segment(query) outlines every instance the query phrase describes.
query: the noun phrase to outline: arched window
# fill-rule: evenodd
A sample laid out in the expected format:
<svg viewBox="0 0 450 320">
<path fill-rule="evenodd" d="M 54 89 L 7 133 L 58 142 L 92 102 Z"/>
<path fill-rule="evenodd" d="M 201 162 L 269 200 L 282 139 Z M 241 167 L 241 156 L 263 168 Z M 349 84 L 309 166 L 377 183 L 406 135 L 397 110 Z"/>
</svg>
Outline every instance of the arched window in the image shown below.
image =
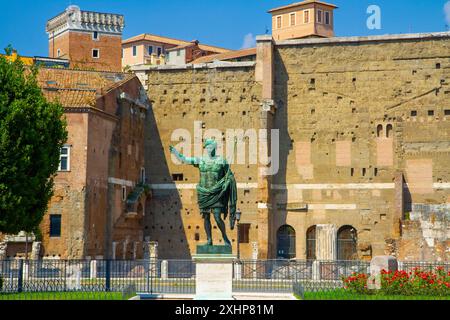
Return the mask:
<svg viewBox="0 0 450 320">
<path fill-rule="evenodd" d="M 344 226 L 339 229 L 337 236 L 337 242 L 338 256 L 338 260 L 358 260 L 357 247 L 357 230 L 351 226 Z"/>
<path fill-rule="evenodd" d="M 277 258 L 292 259 L 296 257 L 296 246 L 295 244 L 296 240 L 295 229 L 288 225 L 283 225 L 285 226 L 280 227 L 277 233 Z"/>
<path fill-rule="evenodd" d="M 383 126 L 381 124 L 377 126 L 377 137 L 381 137 L 382 135 L 383 130 Z"/>
<path fill-rule="evenodd" d="M 312 226 L 307 230 L 306 237 L 306 254 L 307 260 L 316 260 L 316 226 Z"/>
<path fill-rule="evenodd" d="M 391 138 L 393 135 L 392 130 L 393 132 L 393 126 L 390 124 L 388 124 L 386 130 L 386 136 L 387 138 Z"/>
</svg>

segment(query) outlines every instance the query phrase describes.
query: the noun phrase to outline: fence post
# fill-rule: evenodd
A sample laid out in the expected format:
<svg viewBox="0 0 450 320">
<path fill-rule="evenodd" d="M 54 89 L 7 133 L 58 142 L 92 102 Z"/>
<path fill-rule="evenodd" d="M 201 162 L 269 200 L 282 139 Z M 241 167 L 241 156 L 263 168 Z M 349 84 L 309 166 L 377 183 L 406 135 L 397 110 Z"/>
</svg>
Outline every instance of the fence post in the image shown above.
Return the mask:
<svg viewBox="0 0 450 320">
<path fill-rule="evenodd" d="M 106 291 L 109 292 L 111 289 L 111 262 L 110 260 L 106 260 L 105 280 Z"/>
<path fill-rule="evenodd" d="M 167 260 L 163 260 L 162 262 L 161 260 L 161 278 L 164 279 L 168 279 L 168 262 Z"/>
<path fill-rule="evenodd" d="M 321 280 L 320 263 L 320 261 L 316 260 L 312 262 L 312 279 L 315 280 Z"/>
<path fill-rule="evenodd" d="M 19 261 L 19 265 L 18 282 L 18 293 L 22 293 L 23 289 L 23 269 L 24 263 L 23 259 L 20 259 Z"/>
</svg>

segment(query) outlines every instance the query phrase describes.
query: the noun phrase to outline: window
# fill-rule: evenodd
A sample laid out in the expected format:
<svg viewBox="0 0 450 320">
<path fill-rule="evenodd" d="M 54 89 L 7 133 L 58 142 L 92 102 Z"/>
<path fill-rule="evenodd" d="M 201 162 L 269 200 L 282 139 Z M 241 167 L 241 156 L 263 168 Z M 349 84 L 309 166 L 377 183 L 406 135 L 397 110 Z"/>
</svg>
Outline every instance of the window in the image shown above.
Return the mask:
<svg viewBox="0 0 450 320">
<path fill-rule="evenodd" d="M 377 137 L 381 137 L 383 133 L 383 127 L 381 124 L 377 126 Z"/>
<path fill-rule="evenodd" d="M 61 148 L 60 155 L 60 162 L 59 166 L 58 171 L 70 171 L 70 148 L 69 146 L 65 146 Z"/>
<path fill-rule="evenodd" d="M 304 10 L 304 23 L 306 24 L 310 22 L 310 11 L 308 10 Z"/>
<path fill-rule="evenodd" d="M 290 14 L 290 24 L 291 26 L 295 26 L 296 24 L 296 15 L 297 14 L 294 13 Z"/>
<path fill-rule="evenodd" d="M 93 40 L 99 40 L 99 35 L 97 31 L 94 31 L 93 33 L 93 37 L 92 35 Z"/>
<path fill-rule="evenodd" d="M 281 226 L 277 232 L 277 257 L 285 259 L 291 259 L 295 258 L 296 254 L 296 234 L 294 228 L 288 225 L 283 225 L 285 226 Z"/>
<path fill-rule="evenodd" d="M 250 241 L 249 236 L 250 224 L 239 224 L 239 243 L 249 243 Z"/>
<path fill-rule="evenodd" d="M 61 55 L 61 50 L 59 49 L 57 49 L 57 57 L 59 58 Z"/>
<path fill-rule="evenodd" d="M 126 201 L 127 195 L 127 190 L 126 186 L 122 186 L 122 201 Z"/>
<path fill-rule="evenodd" d="M 93 49 L 92 52 L 92 57 L 95 58 L 99 58 L 99 49 Z"/>
<path fill-rule="evenodd" d="M 172 175 L 173 181 L 184 181 L 184 175 L 182 174 L 174 174 Z"/>
<path fill-rule="evenodd" d="M 158 57 L 162 55 L 162 49 L 163 48 L 159 47 L 157 49 L 157 55 Z"/>
<path fill-rule="evenodd" d="M 337 239 L 338 260 L 343 261 L 358 260 L 357 247 L 357 231 L 351 226 L 345 226 L 338 230 Z"/>
<path fill-rule="evenodd" d="M 307 260 L 316 260 L 316 226 L 312 226 L 307 230 L 306 239 L 306 246 L 307 254 L 306 252 Z"/>
<path fill-rule="evenodd" d="M 279 15 L 276 19 L 276 24 L 278 29 L 280 29 L 282 26 L 282 17 L 280 16 Z"/>
<path fill-rule="evenodd" d="M 145 173 L 145 168 L 141 168 L 141 170 L 140 179 L 141 183 L 145 183 L 146 182 Z"/>
<path fill-rule="evenodd" d="M 152 55 L 153 53 L 153 46 L 149 45 L 151 46 L 148 46 L 148 55 Z"/>
<path fill-rule="evenodd" d="M 434 110 L 429 110 L 428 112 L 428 116 L 434 116 Z"/>
<path fill-rule="evenodd" d="M 322 10 L 318 10 L 317 13 L 317 21 L 318 23 L 322 23 L 323 19 L 323 12 Z"/>
<path fill-rule="evenodd" d="M 417 111 L 413 110 L 412 112 L 411 110 L 411 117 L 416 117 L 417 115 Z"/>
<path fill-rule="evenodd" d="M 137 48 L 138 47 L 134 46 L 132 48 L 133 53 L 132 53 L 134 57 L 137 56 Z"/>
<path fill-rule="evenodd" d="M 450 116 L 450 109 L 446 109 L 448 110 L 444 110 L 444 115 L 446 116 Z"/>
<path fill-rule="evenodd" d="M 200 234 L 199 233 L 195 233 L 195 241 L 200 241 Z"/>
<path fill-rule="evenodd" d="M 326 11 L 325 14 L 325 23 L 326 25 L 330 25 L 331 23 L 331 15 L 329 11 Z"/>
<path fill-rule="evenodd" d="M 393 126 L 392 124 L 388 124 L 386 128 L 386 136 L 387 138 L 391 138 L 393 135 L 392 130 L 393 132 Z"/>
<path fill-rule="evenodd" d="M 50 215 L 50 237 L 60 237 L 61 235 L 61 215 Z"/>
</svg>

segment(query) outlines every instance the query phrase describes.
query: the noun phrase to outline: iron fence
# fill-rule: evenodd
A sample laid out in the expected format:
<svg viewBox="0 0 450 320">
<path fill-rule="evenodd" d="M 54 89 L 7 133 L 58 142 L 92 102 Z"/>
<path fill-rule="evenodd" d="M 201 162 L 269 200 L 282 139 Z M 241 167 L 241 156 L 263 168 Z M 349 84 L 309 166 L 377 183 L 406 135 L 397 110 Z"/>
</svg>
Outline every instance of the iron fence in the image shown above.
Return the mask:
<svg viewBox="0 0 450 320">
<path fill-rule="evenodd" d="M 9 299 L 63 299 L 100 300 L 129 299 L 138 293 L 149 294 L 196 294 L 196 264 L 191 260 L 27 260 L 0 260 L 0 300 Z M 324 298 L 347 297 L 348 293 L 344 288 L 343 278 L 351 276 L 355 273 L 370 274 L 370 263 L 363 261 L 318 261 L 296 260 L 234 260 L 233 265 L 233 292 L 240 293 L 250 292 L 275 293 L 294 293 L 301 297 L 320 297 Z M 442 269 L 450 273 L 450 262 L 399 262 L 399 269 L 410 272 L 417 268 L 427 271 Z"/>
<path fill-rule="evenodd" d="M 158 260 L 54 260 L 5 260 L 0 262 L 0 299 L 6 299 L 15 297 L 45 299 L 72 297 L 73 299 L 82 298 L 90 299 L 127 297 L 131 295 L 131 291 L 154 294 L 171 293 L 177 293 L 188 294 L 195 293 L 195 265 L 193 261 L 177 260 L 162 261 Z"/>
</svg>

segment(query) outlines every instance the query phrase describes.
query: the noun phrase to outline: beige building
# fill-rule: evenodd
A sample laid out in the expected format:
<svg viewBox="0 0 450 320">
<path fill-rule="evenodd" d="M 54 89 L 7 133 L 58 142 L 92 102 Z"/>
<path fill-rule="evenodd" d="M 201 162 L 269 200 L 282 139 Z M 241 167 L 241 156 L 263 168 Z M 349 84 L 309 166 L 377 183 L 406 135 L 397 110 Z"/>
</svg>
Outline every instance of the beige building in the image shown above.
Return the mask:
<svg viewBox="0 0 450 320">
<path fill-rule="evenodd" d="M 168 51 L 176 48 L 175 56 L 183 55 L 184 59 L 189 53 L 186 54 L 186 49 L 192 47 L 193 42 L 186 41 L 149 34 L 142 34 L 123 41 L 122 44 L 122 67 L 125 68 L 137 65 L 163 65 L 168 63 L 167 55 Z M 226 49 L 202 44 L 197 42 L 196 46 L 199 56 L 222 53 L 230 51 Z M 172 59 L 176 62 L 176 58 Z"/>
<path fill-rule="evenodd" d="M 333 10 L 338 8 L 334 5 L 323 2 L 314 0 L 308 0 L 306 1 L 300 2 L 276 8 L 269 11 L 272 15 L 272 35 L 275 40 L 280 40 L 300 38 L 311 37 L 334 37 L 334 19 Z"/>
</svg>

